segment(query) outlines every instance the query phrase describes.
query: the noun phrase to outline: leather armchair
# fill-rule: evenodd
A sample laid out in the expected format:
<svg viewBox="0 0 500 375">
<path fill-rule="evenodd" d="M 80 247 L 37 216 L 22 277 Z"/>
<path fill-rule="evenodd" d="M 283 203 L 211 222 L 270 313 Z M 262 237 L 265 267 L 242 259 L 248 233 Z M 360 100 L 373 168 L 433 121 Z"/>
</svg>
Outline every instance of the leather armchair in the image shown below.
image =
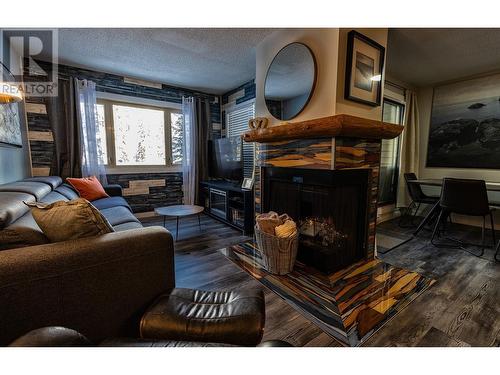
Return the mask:
<svg viewBox="0 0 500 375">
<path fill-rule="evenodd" d="M 95 346 L 85 336 L 74 330 L 62 327 L 45 327 L 31 331 L 12 342 L 9 346 L 12 347 L 80 347 Z M 234 347 L 234 345 L 216 343 L 189 341 L 166 340 L 156 339 L 112 338 L 100 342 L 97 346 L 103 347 Z M 260 343 L 257 347 L 292 347 L 294 346 L 282 340 L 271 340 Z"/>
</svg>

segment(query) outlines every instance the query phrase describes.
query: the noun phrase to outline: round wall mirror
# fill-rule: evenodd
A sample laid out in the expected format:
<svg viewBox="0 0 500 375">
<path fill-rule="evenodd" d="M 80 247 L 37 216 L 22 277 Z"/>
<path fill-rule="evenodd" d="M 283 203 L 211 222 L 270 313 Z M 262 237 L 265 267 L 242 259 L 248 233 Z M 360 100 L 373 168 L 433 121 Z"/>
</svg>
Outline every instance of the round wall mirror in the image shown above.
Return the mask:
<svg viewBox="0 0 500 375">
<path fill-rule="evenodd" d="M 274 117 L 280 120 L 289 120 L 297 116 L 305 107 L 309 101 L 314 89 L 316 78 L 316 63 L 312 51 L 305 45 L 301 43 L 292 43 L 280 50 L 273 60 L 268 70 L 265 82 L 264 93 L 267 108 Z"/>
</svg>

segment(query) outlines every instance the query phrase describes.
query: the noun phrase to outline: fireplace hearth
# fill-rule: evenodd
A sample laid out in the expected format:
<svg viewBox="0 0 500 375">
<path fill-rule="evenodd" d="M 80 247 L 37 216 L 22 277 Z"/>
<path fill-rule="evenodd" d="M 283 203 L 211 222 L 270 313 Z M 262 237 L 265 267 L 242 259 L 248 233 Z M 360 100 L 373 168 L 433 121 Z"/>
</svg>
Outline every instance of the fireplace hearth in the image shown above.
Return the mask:
<svg viewBox="0 0 500 375">
<path fill-rule="evenodd" d="M 370 169 L 356 169 L 336 170 L 265 167 L 262 170 L 262 197 L 264 211 L 274 211 L 288 214 L 297 222 L 299 230 L 299 243 L 298 260 L 325 273 L 332 273 L 367 257 L 368 190 L 370 174 Z"/>
</svg>

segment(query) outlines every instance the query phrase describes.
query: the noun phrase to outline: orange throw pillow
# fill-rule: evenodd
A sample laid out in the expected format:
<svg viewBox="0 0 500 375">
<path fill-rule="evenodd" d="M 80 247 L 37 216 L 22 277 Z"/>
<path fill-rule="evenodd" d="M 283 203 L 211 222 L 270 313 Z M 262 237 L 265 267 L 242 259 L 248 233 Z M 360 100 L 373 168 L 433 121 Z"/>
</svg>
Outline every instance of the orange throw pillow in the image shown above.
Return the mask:
<svg viewBox="0 0 500 375">
<path fill-rule="evenodd" d="M 101 198 L 110 197 L 105 191 L 98 179 L 94 176 L 86 178 L 67 178 L 66 181 L 79 193 L 80 197 L 85 199 L 89 201 L 93 201 Z"/>
</svg>

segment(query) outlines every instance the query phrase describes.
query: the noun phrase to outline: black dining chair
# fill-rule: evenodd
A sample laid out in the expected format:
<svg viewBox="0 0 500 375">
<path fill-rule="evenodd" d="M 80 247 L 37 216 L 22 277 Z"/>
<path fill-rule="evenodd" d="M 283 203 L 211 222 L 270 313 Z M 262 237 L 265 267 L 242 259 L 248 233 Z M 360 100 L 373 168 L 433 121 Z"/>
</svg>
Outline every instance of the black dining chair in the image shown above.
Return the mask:
<svg viewBox="0 0 500 375">
<path fill-rule="evenodd" d="M 449 245 L 435 242 L 435 238 L 439 228 L 440 224 L 445 225 L 447 217 L 453 213 L 463 215 L 481 217 L 483 218 L 481 245 L 471 244 L 472 245 L 481 247 L 481 251 L 480 255 L 472 254 L 478 256 L 483 256 L 486 245 L 485 241 L 486 221 L 486 216 L 490 217 L 491 228 L 494 248 L 496 243 L 493 213 L 495 209 L 490 207 L 487 193 L 486 184 L 484 180 L 444 178 L 439 204 L 441 209 L 432 234 L 431 243 L 438 247 L 455 247 Z M 465 243 L 457 239 L 449 238 L 447 239 L 459 244 L 456 247 L 464 249 Z"/>
<path fill-rule="evenodd" d="M 405 218 L 409 218 L 410 226 L 415 226 L 414 221 L 415 218 L 418 214 L 421 204 L 428 204 L 433 205 L 437 203 L 440 197 L 433 196 L 429 196 L 424 193 L 420 185 L 416 183 L 412 183 L 411 181 L 417 180 L 417 176 L 413 173 L 404 173 L 404 177 L 406 185 L 409 195 L 412 200 L 410 204 L 406 209 L 404 213 L 401 217 L 399 221 L 399 226 L 404 227 Z"/>
</svg>

